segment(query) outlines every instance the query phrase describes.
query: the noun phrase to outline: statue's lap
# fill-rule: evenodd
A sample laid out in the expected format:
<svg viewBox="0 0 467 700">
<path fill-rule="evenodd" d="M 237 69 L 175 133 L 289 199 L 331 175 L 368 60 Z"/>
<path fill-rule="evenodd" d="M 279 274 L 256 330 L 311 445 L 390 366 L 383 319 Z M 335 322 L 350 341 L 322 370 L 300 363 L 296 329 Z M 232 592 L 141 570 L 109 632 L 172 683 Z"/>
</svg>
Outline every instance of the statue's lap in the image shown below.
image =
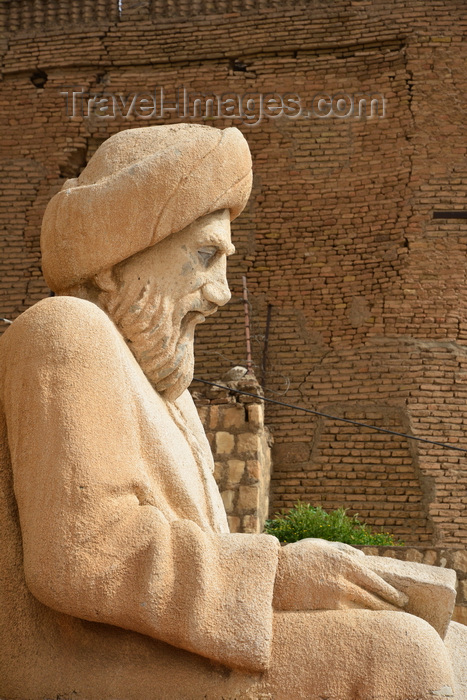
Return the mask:
<svg viewBox="0 0 467 700">
<path fill-rule="evenodd" d="M 69 678 L 64 674 L 51 685 L 49 680 L 38 680 L 37 691 L 31 687 L 25 690 L 24 700 L 42 700 L 60 695 L 61 700 L 211 700 L 350 700 L 425 700 L 454 696 L 432 693 L 453 687 L 448 654 L 440 637 L 426 622 L 405 613 L 349 610 L 275 614 L 271 668 L 264 674 L 254 674 L 217 665 L 196 655 L 185 652 L 133 633 L 109 628 L 102 635 L 102 628 L 96 629 L 100 643 L 94 647 L 95 655 L 91 656 L 83 649 L 69 648 L 68 663 L 61 664 L 62 670 L 68 668 Z M 87 634 L 87 642 L 91 643 L 92 635 Z"/>
</svg>

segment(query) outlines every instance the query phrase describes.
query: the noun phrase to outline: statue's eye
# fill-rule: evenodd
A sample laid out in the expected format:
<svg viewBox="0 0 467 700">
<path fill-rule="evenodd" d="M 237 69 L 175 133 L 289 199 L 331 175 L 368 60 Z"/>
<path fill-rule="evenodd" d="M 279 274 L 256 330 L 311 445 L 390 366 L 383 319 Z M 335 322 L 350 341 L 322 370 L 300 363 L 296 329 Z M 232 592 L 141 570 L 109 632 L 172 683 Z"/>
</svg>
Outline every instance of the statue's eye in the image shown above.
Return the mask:
<svg viewBox="0 0 467 700">
<path fill-rule="evenodd" d="M 207 267 L 211 261 L 217 253 L 217 248 L 213 246 L 205 247 L 198 250 L 198 255 L 203 265 Z"/>
</svg>

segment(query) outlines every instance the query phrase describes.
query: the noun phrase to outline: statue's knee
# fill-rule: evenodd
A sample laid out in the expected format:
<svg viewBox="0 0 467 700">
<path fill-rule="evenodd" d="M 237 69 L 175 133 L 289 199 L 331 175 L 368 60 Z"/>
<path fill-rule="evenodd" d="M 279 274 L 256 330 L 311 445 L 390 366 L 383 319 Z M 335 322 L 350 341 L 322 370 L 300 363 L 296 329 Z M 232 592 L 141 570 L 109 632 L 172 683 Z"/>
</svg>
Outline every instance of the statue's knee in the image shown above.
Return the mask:
<svg viewBox="0 0 467 700">
<path fill-rule="evenodd" d="M 279 700 L 288 700 L 292 697 L 307 700 L 328 697 L 335 700 L 431 700 L 435 697 L 452 697 L 453 683 L 451 667 L 448 654 L 443 642 L 435 630 L 426 622 L 409 614 L 396 612 L 357 610 L 346 610 L 277 616 L 275 628 L 276 636 L 273 651 L 273 661 L 269 680 Z"/>
<path fill-rule="evenodd" d="M 442 640 L 436 631 L 426 621 L 411 615 L 394 613 L 392 619 L 388 622 L 385 636 L 387 652 L 385 675 L 388 680 L 392 678 L 397 680 L 396 686 L 400 685 L 400 697 L 415 698 L 422 700 L 435 697 L 452 697 L 454 684 L 449 654 Z"/>
</svg>

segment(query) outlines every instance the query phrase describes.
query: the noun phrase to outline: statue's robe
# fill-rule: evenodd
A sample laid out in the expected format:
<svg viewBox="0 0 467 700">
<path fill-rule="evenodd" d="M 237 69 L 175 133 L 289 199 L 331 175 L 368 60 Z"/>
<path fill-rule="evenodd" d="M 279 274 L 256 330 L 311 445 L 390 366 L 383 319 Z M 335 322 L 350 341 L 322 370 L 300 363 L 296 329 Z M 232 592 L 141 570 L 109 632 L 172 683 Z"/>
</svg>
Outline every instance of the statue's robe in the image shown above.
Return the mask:
<svg viewBox="0 0 467 700">
<path fill-rule="evenodd" d="M 404 657 L 416 648 L 418 664 L 433 656 L 431 647 L 438 645 L 432 683 L 450 682 L 442 642 L 429 625 L 407 614 L 405 628 L 400 613 L 361 611 L 303 613 L 272 614 L 273 588 L 280 547 L 276 539 L 267 535 L 229 534 L 223 505 L 212 475 L 213 462 L 210 449 L 189 392 L 169 404 L 152 388 L 115 326 L 96 305 L 76 298 L 62 297 L 41 301 L 18 318 L 0 339 L 0 698 L 31 700 L 50 698 L 101 700 L 202 700 L 276 698 L 282 700 L 311 699 L 336 688 L 333 700 L 378 697 L 374 679 L 385 669 L 399 675 L 402 690 Z M 382 699 L 408 700 L 390 691 L 393 681 L 382 680 Z M 412 649 L 407 624 L 418 640 Z M 406 674 L 412 675 L 414 656 Z"/>
</svg>

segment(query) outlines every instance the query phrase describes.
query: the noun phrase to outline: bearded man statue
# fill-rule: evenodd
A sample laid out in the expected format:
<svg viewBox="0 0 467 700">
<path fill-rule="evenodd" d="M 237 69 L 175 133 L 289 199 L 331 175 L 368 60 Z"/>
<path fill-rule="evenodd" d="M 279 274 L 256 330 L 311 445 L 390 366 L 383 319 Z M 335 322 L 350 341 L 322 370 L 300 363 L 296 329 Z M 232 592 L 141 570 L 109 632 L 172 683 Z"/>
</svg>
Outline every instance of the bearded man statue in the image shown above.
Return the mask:
<svg viewBox="0 0 467 700">
<path fill-rule="evenodd" d="M 233 251 L 229 223 L 244 209 L 251 189 L 251 159 L 246 141 L 238 130 L 179 124 L 118 132 L 101 146 L 78 179 L 68 180 L 47 206 L 41 238 L 44 277 L 57 296 L 38 302 L 11 325 L 0 341 L 0 697 L 6 700 L 222 700 L 425 700 L 453 696 L 454 682 L 449 654 L 438 632 L 425 621 L 404 611 L 408 597 L 373 570 L 361 552 L 318 540 L 306 540 L 283 547 L 270 535 L 230 534 L 223 505 L 213 477 L 213 459 L 188 388 L 193 376 L 193 339 L 195 326 L 229 300 L 225 260 Z"/>
</svg>

